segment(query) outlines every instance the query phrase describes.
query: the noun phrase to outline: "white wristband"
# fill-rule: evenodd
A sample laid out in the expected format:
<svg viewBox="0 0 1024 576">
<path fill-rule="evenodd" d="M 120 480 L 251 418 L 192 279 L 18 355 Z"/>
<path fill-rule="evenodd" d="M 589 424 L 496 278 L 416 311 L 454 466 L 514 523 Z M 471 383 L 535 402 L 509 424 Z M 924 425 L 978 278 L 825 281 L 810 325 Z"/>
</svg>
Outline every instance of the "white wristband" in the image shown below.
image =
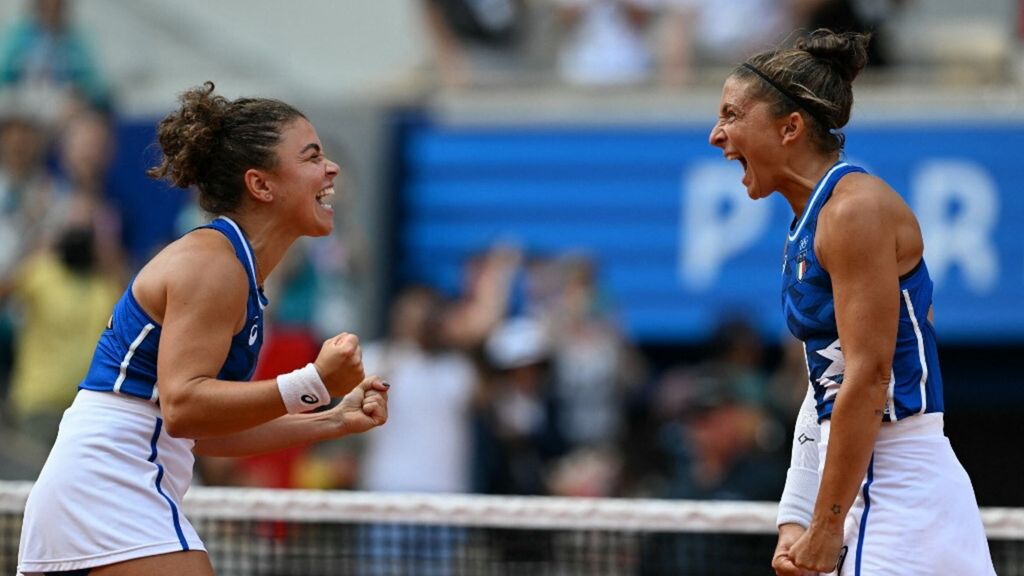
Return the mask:
<svg viewBox="0 0 1024 576">
<path fill-rule="evenodd" d="M 777 525 L 792 523 L 808 528 L 812 518 L 820 481 L 819 470 L 821 431 L 815 407 L 815 396 L 812 388 L 809 387 L 795 424 L 791 460 L 783 493 L 780 499 L 777 521 Z"/>
<path fill-rule="evenodd" d="M 785 487 L 780 500 L 777 519 L 777 526 L 789 523 L 797 524 L 807 528 L 812 518 L 819 485 L 819 476 L 816 470 L 797 468 L 790 468 L 788 472 Z"/>
<path fill-rule="evenodd" d="M 282 374 L 277 377 L 278 388 L 288 413 L 293 414 L 306 412 L 329 403 L 331 398 L 314 364 L 310 363 L 304 367 L 287 374 Z"/>
</svg>

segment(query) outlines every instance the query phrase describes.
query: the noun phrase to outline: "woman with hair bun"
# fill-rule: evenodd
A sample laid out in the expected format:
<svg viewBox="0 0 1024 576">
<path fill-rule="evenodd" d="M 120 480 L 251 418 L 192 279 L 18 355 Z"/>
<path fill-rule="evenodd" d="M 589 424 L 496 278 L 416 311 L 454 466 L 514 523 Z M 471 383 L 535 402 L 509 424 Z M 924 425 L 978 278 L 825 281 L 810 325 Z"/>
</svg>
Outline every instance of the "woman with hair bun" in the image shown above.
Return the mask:
<svg viewBox="0 0 1024 576">
<path fill-rule="evenodd" d="M 790 204 L 795 215 L 787 235 L 783 271 L 783 307 L 789 330 L 804 343 L 810 388 L 797 422 L 791 466 L 779 507 L 779 540 L 772 563 L 777 575 L 796 576 L 830 572 L 845 575 L 995 574 L 971 483 L 943 432 L 943 396 L 932 317 L 932 283 L 923 259 L 923 239 L 917 220 L 900 196 L 880 179 L 842 160 L 845 127 L 853 105 L 852 83 L 866 63 L 867 35 L 817 30 L 799 41 L 794 48 L 761 52 L 736 68 L 725 81 L 716 123 L 708 140 L 743 167 L 742 183 L 753 200 L 779 192 Z"/>
<path fill-rule="evenodd" d="M 250 382 L 263 338 L 264 282 L 297 238 L 330 234 L 334 222 L 330 204 L 339 167 L 325 156 L 315 129 L 301 112 L 280 101 L 259 98 L 225 99 L 209 83 L 183 93 L 180 108 L 162 120 L 157 132 L 164 159 L 148 173 L 180 187 L 197 187 L 201 206 L 217 218 L 169 245 L 142 268 L 116 305 L 72 406 L 65 413 L 57 440 L 26 504 L 19 556 L 19 570 L 24 573 L 103 576 L 135 574 L 214 574 L 203 544 L 181 510 L 181 501 L 191 482 L 194 454 L 213 456 L 246 456 L 361 432 L 386 422 L 388 384 L 364 375 L 358 337 L 343 333 L 326 341 L 314 363 L 274 379 Z M 332 409 L 308 412 L 344 396 Z"/>
</svg>

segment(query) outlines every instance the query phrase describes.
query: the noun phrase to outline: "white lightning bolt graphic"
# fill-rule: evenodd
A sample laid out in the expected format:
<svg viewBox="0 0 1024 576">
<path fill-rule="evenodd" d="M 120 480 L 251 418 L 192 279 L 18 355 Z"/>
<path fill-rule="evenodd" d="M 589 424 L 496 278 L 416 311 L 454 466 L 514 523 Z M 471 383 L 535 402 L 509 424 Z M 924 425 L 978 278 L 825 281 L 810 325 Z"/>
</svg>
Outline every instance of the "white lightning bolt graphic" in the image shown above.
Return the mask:
<svg viewBox="0 0 1024 576">
<path fill-rule="evenodd" d="M 837 339 L 827 347 L 816 351 L 817 354 L 831 361 L 829 365 L 818 379 L 818 383 L 825 388 L 825 393 L 824 398 L 828 398 L 837 394 L 845 369 L 845 359 L 842 353 L 840 341 Z M 841 378 L 835 379 L 836 375 Z"/>
</svg>

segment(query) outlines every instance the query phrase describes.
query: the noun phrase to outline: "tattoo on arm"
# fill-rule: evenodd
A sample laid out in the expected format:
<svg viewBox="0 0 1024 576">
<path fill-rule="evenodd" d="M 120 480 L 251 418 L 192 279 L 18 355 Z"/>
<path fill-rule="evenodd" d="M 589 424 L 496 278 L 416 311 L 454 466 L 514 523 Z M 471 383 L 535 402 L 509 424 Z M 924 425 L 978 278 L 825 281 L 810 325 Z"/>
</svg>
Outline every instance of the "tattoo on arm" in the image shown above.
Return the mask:
<svg viewBox="0 0 1024 576">
<path fill-rule="evenodd" d="M 841 511 L 841 507 L 837 504 L 834 504 L 831 509 L 834 515 L 839 515 Z"/>
</svg>

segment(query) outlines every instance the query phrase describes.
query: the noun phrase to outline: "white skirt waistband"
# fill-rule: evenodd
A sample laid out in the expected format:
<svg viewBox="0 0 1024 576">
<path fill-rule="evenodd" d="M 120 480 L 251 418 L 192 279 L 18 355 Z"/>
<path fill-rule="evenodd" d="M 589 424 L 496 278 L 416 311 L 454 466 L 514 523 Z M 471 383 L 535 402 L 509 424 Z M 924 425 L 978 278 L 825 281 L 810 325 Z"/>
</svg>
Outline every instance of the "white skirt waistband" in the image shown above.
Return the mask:
<svg viewBox="0 0 1024 576">
<path fill-rule="evenodd" d="M 877 435 L 876 443 L 918 437 L 939 437 L 944 436 L 944 425 L 943 412 L 930 413 L 915 415 L 896 422 L 883 422 Z M 831 419 L 821 422 L 822 438 L 829 438 Z"/>
<path fill-rule="evenodd" d="M 131 396 L 110 392 L 103 392 L 84 389 L 80 389 L 77 393 L 73 403 L 72 408 L 88 406 L 98 406 L 123 410 L 146 416 L 162 418 L 159 406 L 151 402 Z"/>
</svg>

